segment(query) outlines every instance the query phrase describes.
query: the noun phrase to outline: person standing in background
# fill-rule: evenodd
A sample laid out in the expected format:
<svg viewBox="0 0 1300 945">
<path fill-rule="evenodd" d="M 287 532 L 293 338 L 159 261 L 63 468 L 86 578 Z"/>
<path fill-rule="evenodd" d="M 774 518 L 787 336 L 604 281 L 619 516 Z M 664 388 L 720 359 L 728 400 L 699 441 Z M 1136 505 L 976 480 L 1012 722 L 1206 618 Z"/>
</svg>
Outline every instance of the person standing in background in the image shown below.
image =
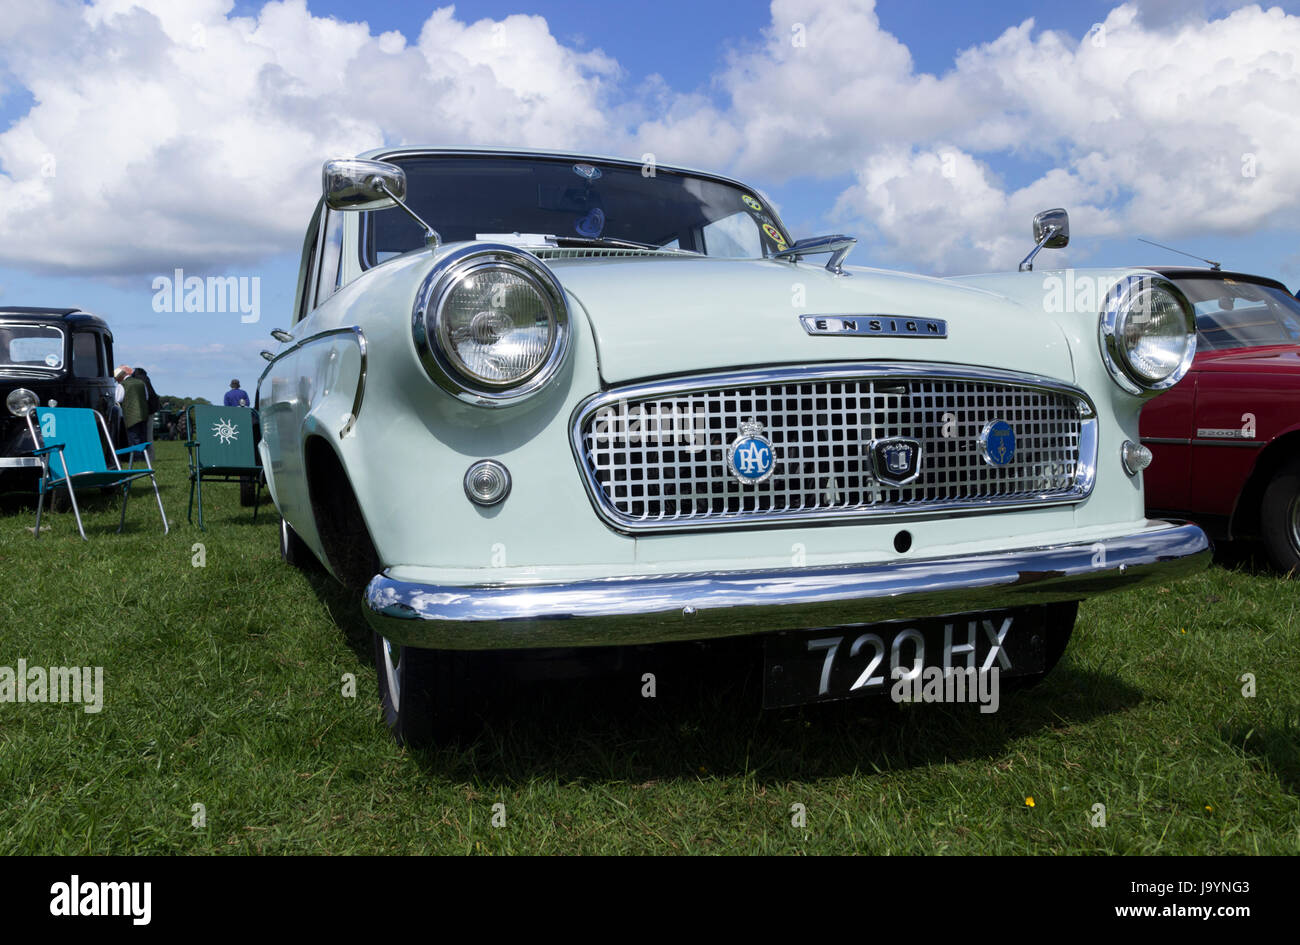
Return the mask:
<svg viewBox="0 0 1300 945">
<path fill-rule="evenodd" d="M 143 379 L 134 376 L 131 368 L 125 365 L 120 365 L 115 372 L 115 379 L 122 385 L 124 392 L 122 404 L 127 432 L 128 445 L 137 445 L 150 441 L 148 426 L 148 389 Z"/>
<path fill-rule="evenodd" d="M 240 388 L 240 383 L 238 379 L 232 379 L 229 390 L 224 394 L 223 405 L 229 407 L 240 406 L 245 407 L 249 406 L 249 399 L 247 393 Z"/>
<path fill-rule="evenodd" d="M 132 369 L 132 376 L 139 379 L 144 383 L 146 390 L 146 441 L 151 444 L 146 451 L 150 468 L 154 467 L 154 452 L 152 444 L 155 439 L 155 416 L 161 407 L 161 402 L 144 367 L 137 366 Z"/>
</svg>

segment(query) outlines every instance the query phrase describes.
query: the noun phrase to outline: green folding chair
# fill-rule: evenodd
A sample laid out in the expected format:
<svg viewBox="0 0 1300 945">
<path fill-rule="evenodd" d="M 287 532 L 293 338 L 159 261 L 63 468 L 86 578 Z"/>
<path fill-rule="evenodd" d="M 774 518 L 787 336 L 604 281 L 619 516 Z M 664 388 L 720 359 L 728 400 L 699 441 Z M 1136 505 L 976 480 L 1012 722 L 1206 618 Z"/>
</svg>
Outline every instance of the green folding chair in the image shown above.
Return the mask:
<svg viewBox="0 0 1300 945">
<path fill-rule="evenodd" d="M 252 408 L 203 405 L 191 405 L 186 412 L 190 438 L 186 443 L 189 453 L 190 499 L 187 517 L 191 522 L 197 491 L 199 526 L 204 531 L 202 488 L 203 481 L 236 482 L 250 476 L 255 477 L 254 510 L 253 521 L 256 521 L 260 500 L 260 491 L 264 476 L 256 446 L 257 413 Z"/>
<path fill-rule="evenodd" d="M 80 536 L 87 541 L 76 498 L 76 489 L 121 486 L 123 492 L 118 532 L 123 531 L 131 481 L 146 477 L 152 480 L 165 535 L 169 529 L 153 470 L 147 467 L 134 468 L 136 455 L 143 455 L 148 443 L 115 450 L 103 416 L 93 409 L 37 407 L 27 413 L 26 420 L 34 442 L 39 447 L 32 452 L 42 461 L 42 475 L 38 485 L 39 495 L 35 534 L 39 538 L 45 495 L 63 487 L 67 489 Z M 121 456 L 131 456 L 131 467 L 123 470 L 120 461 Z M 105 457 L 111 457 L 114 466 L 109 467 Z"/>
</svg>

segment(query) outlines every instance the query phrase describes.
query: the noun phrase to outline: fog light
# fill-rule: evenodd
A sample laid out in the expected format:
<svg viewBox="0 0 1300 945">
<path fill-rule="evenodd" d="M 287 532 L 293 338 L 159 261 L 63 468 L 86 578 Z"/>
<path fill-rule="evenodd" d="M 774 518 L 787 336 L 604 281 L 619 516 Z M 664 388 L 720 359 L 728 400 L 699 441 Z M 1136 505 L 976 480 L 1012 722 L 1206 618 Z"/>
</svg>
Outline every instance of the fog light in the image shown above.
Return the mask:
<svg viewBox="0 0 1300 945">
<path fill-rule="evenodd" d="M 1150 465 L 1153 459 L 1151 451 L 1145 446 L 1126 440 L 1122 447 L 1122 462 L 1127 473 L 1131 476 L 1135 476 Z"/>
<path fill-rule="evenodd" d="M 503 464 L 494 460 L 481 460 L 471 465 L 465 475 L 464 486 L 467 497 L 476 504 L 483 506 L 493 505 L 502 501 L 508 496 L 511 486 L 511 476 Z"/>
<path fill-rule="evenodd" d="M 5 400 L 10 413 L 16 417 L 24 417 L 38 406 L 39 400 L 33 392 L 24 388 L 17 388 L 10 392 Z"/>
</svg>

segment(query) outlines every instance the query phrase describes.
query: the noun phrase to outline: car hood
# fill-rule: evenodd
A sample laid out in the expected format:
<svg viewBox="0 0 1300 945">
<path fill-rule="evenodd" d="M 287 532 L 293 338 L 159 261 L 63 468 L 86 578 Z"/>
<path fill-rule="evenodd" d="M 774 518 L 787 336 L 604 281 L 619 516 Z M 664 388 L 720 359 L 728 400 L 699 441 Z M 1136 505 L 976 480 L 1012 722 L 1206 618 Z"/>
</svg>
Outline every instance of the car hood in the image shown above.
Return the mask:
<svg viewBox="0 0 1300 945">
<path fill-rule="evenodd" d="M 550 267 L 587 315 L 596 342 L 602 379 L 610 384 L 667 375 L 774 364 L 876 360 L 927 361 L 984 366 L 1074 380 L 1069 345 L 1059 326 L 1026 310 L 1022 304 L 991 291 L 920 276 L 856 267 L 837 277 L 818 264 L 749 259 L 721 259 L 684 255 L 546 260 Z M 801 315 L 875 315 L 946 319 L 948 337 L 885 337 L 842 334 L 809 335 L 802 325 Z"/>
<path fill-rule="evenodd" d="M 1300 374 L 1300 345 L 1278 345 L 1265 348 L 1227 349 L 1200 352 L 1196 359 L 1195 366 L 1197 370 L 1219 372 L 1241 372 L 1275 374 Z"/>
</svg>

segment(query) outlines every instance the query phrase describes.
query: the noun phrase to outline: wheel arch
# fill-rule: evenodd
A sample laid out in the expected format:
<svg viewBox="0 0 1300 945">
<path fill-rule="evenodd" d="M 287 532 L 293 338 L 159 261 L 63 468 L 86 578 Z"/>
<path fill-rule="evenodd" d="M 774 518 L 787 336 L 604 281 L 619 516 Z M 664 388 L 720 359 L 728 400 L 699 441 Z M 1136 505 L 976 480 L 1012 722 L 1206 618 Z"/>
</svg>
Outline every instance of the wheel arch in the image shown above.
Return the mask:
<svg viewBox="0 0 1300 945">
<path fill-rule="evenodd" d="M 1230 539 L 1257 537 L 1260 533 L 1260 511 L 1264 492 L 1276 472 L 1292 459 L 1300 456 L 1300 428 L 1295 428 L 1276 438 L 1261 451 L 1247 480 L 1239 494 L 1230 519 L 1228 531 Z"/>
<path fill-rule="evenodd" d="M 369 527 L 341 458 L 327 436 L 313 433 L 307 436 L 303 444 L 304 471 L 310 511 L 326 565 L 335 578 L 350 589 L 362 590 L 379 569 L 379 556 Z"/>
</svg>

